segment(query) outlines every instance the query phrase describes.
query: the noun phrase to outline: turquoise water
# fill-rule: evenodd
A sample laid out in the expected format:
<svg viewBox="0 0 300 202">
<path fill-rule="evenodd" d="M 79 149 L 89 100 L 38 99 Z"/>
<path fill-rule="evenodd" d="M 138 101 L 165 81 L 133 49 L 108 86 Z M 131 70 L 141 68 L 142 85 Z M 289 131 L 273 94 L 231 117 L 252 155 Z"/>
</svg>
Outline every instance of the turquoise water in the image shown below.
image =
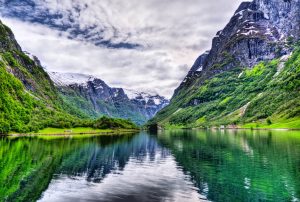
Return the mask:
<svg viewBox="0 0 300 202">
<path fill-rule="evenodd" d="M 180 202 L 197 201 L 299 201 L 300 195 L 300 132 L 276 131 L 227 131 L 180 130 L 161 132 L 157 134 L 150 134 L 144 131 L 138 134 L 109 137 L 67 138 L 33 138 L 25 137 L 12 139 L 3 137 L 0 141 L 0 201 L 64 201 L 126 201 L 130 202 L 141 201 L 176 201 Z"/>
</svg>

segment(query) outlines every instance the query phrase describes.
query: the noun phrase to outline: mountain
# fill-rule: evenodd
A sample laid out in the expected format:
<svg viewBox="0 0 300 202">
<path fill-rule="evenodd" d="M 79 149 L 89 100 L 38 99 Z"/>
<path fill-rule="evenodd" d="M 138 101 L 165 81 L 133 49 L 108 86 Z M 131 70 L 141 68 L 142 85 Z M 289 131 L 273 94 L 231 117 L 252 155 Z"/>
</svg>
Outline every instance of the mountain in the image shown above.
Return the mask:
<svg viewBox="0 0 300 202">
<path fill-rule="evenodd" d="M 81 127 L 89 127 L 102 128 L 106 126 L 121 128 L 136 128 L 136 126 L 129 121 L 120 119 L 102 118 L 98 120 L 92 120 L 84 111 L 68 102 L 65 101 L 49 76 L 45 71 L 37 58 L 23 51 L 15 39 L 14 35 L 10 28 L 6 26 L 0 21 L 0 108 L 0 134 L 6 134 L 10 132 L 26 133 L 39 130 L 48 127 L 60 128 Z"/>
<path fill-rule="evenodd" d="M 32 59 L 23 51 L 17 42 L 12 31 L 0 21 L 0 89 L 0 133 L 6 133 L 10 131 L 19 132 L 24 132 L 35 131 L 44 127 L 57 126 L 60 122 L 62 126 L 65 122 L 76 122 L 83 118 L 84 116 L 76 111 L 73 107 L 66 104 L 60 97 L 56 88 L 48 75 L 41 66 L 39 60 L 35 57 Z"/>
<path fill-rule="evenodd" d="M 211 50 L 207 51 L 198 58 L 184 80 L 176 90 L 171 100 L 170 105 L 157 114 L 157 116 L 148 123 L 158 123 L 167 127 L 196 127 L 226 125 L 239 125 L 245 127 L 300 127 L 299 78 L 299 57 L 300 19 L 300 0 L 255 0 L 251 2 L 243 2 L 223 30 L 219 31 L 213 39 Z"/>
<path fill-rule="evenodd" d="M 165 98 L 156 94 L 151 95 L 147 93 L 130 90 L 126 89 L 109 87 L 105 82 L 100 79 L 90 75 L 69 73 L 50 72 L 49 75 L 59 90 L 65 102 L 80 109 L 87 115 L 95 118 L 104 115 L 121 118 L 129 119 L 140 125 L 144 124 L 148 120 L 153 117 L 156 113 L 167 105 L 170 102 Z"/>
</svg>

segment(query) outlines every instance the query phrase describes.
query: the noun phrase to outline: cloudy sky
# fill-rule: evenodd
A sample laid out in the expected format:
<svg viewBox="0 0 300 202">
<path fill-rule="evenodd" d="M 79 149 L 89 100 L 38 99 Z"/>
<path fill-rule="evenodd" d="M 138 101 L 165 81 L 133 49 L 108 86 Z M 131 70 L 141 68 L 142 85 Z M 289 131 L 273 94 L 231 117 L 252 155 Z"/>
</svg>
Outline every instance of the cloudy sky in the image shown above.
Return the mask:
<svg viewBox="0 0 300 202">
<path fill-rule="evenodd" d="M 172 96 L 174 90 L 186 75 L 196 58 L 211 46 L 211 40 L 218 30 L 222 29 L 229 20 L 240 3 L 240 0 L 120 0 L 0 0 L 0 12 L 2 21 L 11 27 L 23 49 L 37 56 L 48 71 L 83 73 L 98 76 L 111 86 L 156 92 L 168 97 Z"/>
</svg>

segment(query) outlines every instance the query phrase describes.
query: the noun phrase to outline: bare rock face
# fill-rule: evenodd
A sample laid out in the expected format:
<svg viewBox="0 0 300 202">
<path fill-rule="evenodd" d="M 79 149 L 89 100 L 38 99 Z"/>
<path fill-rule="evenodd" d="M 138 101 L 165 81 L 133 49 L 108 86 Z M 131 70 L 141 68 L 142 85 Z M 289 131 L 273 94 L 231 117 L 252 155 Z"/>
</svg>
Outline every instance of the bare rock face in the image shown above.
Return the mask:
<svg viewBox="0 0 300 202">
<path fill-rule="evenodd" d="M 214 75 L 235 67 L 252 67 L 261 61 L 267 61 L 287 54 L 292 50 L 288 45 L 300 39 L 300 0 L 255 0 L 251 2 L 243 2 L 236 11 L 230 21 L 223 30 L 219 31 L 213 39 L 211 50 L 207 52 L 199 57 L 183 82 L 175 92 L 175 95 L 183 88 L 195 83 L 196 82 L 200 83 L 203 79 L 208 78 Z M 201 81 L 195 81 L 201 77 Z"/>
</svg>

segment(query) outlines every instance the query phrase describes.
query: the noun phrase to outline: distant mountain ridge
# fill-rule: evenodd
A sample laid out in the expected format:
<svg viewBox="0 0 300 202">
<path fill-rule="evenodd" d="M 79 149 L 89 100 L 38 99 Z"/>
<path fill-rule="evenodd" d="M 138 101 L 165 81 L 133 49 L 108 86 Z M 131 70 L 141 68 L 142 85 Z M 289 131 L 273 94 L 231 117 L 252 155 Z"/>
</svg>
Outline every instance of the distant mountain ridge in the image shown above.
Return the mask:
<svg viewBox="0 0 300 202">
<path fill-rule="evenodd" d="M 58 88 L 65 100 L 74 106 L 76 106 L 87 114 L 93 117 L 97 117 L 101 115 L 109 115 L 107 116 L 130 119 L 138 124 L 143 124 L 154 116 L 161 109 L 168 105 L 169 101 L 165 98 L 159 95 L 142 92 L 138 92 L 133 90 L 118 88 L 113 88 L 109 86 L 102 80 L 96 77 L 90 75 L 82 74 L 67 73 L 49 72 L 50 77 Z"/>
</svg>

